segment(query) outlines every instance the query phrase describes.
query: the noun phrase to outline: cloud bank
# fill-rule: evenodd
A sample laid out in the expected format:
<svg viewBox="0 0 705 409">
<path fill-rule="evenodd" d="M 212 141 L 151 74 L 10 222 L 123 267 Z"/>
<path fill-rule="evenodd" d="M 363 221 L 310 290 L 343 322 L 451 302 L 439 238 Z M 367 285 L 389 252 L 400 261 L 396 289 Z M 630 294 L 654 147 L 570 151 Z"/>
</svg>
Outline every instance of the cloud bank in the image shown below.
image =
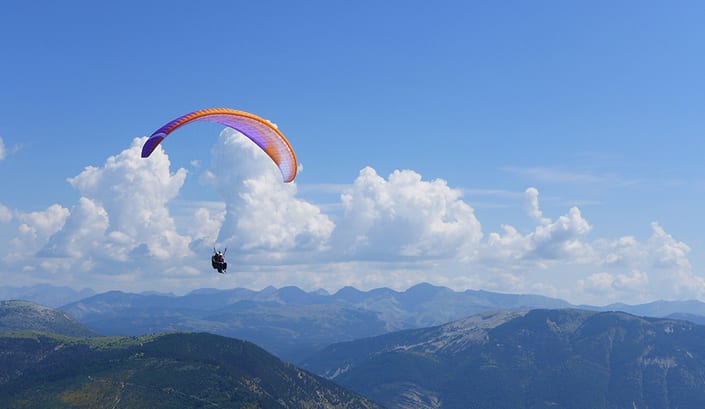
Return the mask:
<svg viewBox="0 0 705 409">
<path fill-rule="evenodd" d="M 386 176 L 367 166 L 341 192 L 336 214 L 327 214 L 324 207 L 299 196 L 297 183 L 283 184 L 280 173 L 262 151 L 237 132 L 225 130 L 213 148 L 211 164 L 192 183 L 205 183 L 221 195 L 221 203 L 194 202 L 178 207 L 179 195 L 190 174 L 184 169 L 172 170 L 168 155 L 159 147 L 149 159 L 139 157 L 144 138 L 136 138 L 128 148 L 97 166 L 89 166 L 67 182 L 81 194 L 77 204 L 54 204 L 42 211 L 26 212 L 0 205 L 0 269 L 10 280 L 21 272 L 31 272 L 32 280 L 104 290 L 117 288 L 132 291 L 153 290 L 183 292 L 206 286 L 216 287 L 286 285 L 334 290 L 343 286 L 404 288 L 422 280 L 459 289 L 470 288 L 509 292 L 537 293 L 564 298 L 573 302 L 607 303 L 616 301 L 641 302 L 666 298 L 704 298 L 705 279 L 694 272 L 688 257 L 691 248 L 670 235 L 657 223 L 651 223 L 652 236 L 642 240 L 630 235 L 613 238 L 592 238 L 593 226 L 577 206 L 552 219 L 541 211 L 539 190 L 531 186 L 524 191 L 525 216 L 534 226 L 525 232 L 507 223 L 498 231 L 483 232 L 483 226 L 460 188 L 452 188 L 445 180 L 426 180 L 414 170 L 397 170 Z M 207 263 L 212 247 L 227 247 L 232 273 L 227 276 L 213 275 Z"/>
</svg>

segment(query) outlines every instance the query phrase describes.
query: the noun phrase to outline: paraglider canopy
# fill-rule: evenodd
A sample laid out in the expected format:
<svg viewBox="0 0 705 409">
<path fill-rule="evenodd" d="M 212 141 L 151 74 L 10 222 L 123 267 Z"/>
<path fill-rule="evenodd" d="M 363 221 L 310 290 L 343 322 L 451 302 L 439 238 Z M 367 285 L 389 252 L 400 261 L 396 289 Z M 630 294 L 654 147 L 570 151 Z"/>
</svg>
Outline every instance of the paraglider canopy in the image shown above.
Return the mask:
<svg viewBox="0 0 705 409">
<path fill-rule="evenodd" d="M 143 145 L 141 154 L 143 158 L 149 157 L 161 142 L 172 132 L 182 126 L 195 121 L 205 121 L 218 123 L 237 130 L 258 145 L 272 160 L 280 169 L 284 182 L 292 182 L 297 175 L 297 161 L 294 151 L 289 142 L 281 132 L 269 121 L 251 113 L 225 108 L 215 108 L 197 111 L 181 116 L 169 122 L 154 132 Z"/>
</svg>

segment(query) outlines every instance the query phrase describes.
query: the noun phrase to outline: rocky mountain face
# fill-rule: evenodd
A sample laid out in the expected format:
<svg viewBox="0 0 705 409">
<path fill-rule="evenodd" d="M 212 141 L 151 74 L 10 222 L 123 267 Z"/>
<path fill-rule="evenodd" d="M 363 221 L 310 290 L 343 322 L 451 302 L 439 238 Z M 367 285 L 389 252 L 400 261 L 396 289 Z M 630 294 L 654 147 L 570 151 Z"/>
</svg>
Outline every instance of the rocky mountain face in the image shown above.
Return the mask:
<svg viewBox="0 0 705 409">
<path fill-rule="evenodd" d="M 82 324 L 77 321 L 64 312 L 27 301 L 13 300 L 8 301 L 0 301 L 0 333 L 14 331 L 23 331 L 27 330 L 38 331 L 70 336 L 93 336 L 96 334 Z"/>
<path fill-rule="evenodd" d="M 305 368 L 327 377 L 390 408 L 563 408 L 598 409 L 605 408 L 705 408 L 705 327 L 685 321 L 639 317 L 620 312 L 600 312 L 569 309 L 565 310 L 534 310 L 527 313 L 511 312 L 486 313 L 437 327 L 397 332 L 362 340 L 332 345 L 301 365 Z"/>
<path fill-rule="evenodd" d="M 38 333 L 0 335 L 0 408 L 192 408 L 196 407 L 298 409 L 376 409 L 380 406 L 331 382 L 283 362 L 253 344 L 210 334 L 176 333 L 142 337 L 80 338 L 64 337 Z"/>
</svg>

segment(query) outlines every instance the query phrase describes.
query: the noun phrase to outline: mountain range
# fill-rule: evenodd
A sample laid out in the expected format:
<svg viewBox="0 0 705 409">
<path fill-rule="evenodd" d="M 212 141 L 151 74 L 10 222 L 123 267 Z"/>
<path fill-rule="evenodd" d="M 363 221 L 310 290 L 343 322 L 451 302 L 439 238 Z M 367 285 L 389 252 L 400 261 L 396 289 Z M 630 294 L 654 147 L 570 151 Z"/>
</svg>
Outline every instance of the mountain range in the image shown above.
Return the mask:
<svg viewBox="0 0 705 409">
<path fill-rule="evenodd" d="M 166 331 L 202 331 L 252 341 L 285 360 L 295 363 L 329 344 L 373 336 L 404 329 L 437 325 L 484 311 L 498 309 L 558 308 L 570 306 L 563 301 L 540 296 L 499 294 L 481 291 L 456 292 L 446 288 L 422 283 L 402 292 L 384 288 L 363 292 L 348 286 L 333 294 L 319 292 L 306 292 L 296 287 L 268 288 L 258 291 L 243 289 L 220 290 L 204 289 L 182 296 L 132 294 L 114 291 L 96 295 L 61 307 L 60 309 L 101 335 L 128 335 L 133 336 Z"/>
<path fill-rule="evenodd" d="M 201 289 L 182 296 L 158 294 L 135 294 L 113 291 L 99 294 L 62 306 L 62 310 L 99 334 L 135 336 L 166 331 L 202 331 L 251 341 L 289 362 L 297 363 L 330 344 L 380 335 L 400 330 L 436 326 L 486 311 L 505 310 L 525 311 L 535 309 L 577 308 L 596 311 L 619 310 L 642 316 L 669 317 L 704 322 L 705 304 L 698 301 L 672 302 L 662 301 L 635 306 L 616 304 L 602 307 L 588 306 L 576 306 L 559 299 L 533 295 L 518 295 L 469 290 L 461 292 L 424 283 L 400 292 L 386 288 L 362 291 L 347 286 L 332 294 L 322 291 L 306 292 L 296 287 L 268 288 L 258 291 L 239 288 L 226 290 Z"/>
<path fill-rule="evenodd" d="M 160 311 L 165 322 L 182 322 L 192 325 L 239 322 L 242 328 L 292 338 L 295 342 L 349 337 L 353 339 L 313 348 L 293 367 L 249 342 L 203 333 L 166 333 L 127 337 L 69 337 L 46 332 L 86 329 L 64 312 L 21 301 L 0 303 L 0 321 L 5 331 L 33 329 L 45 332 L 10 332 L 0 336 L 0 407 L 279 407 L 375 408 L 374 400 L 391 409 L 524 408 L 614 409 L 619 408 L 705 408 L 705 327 L 690 321 L 638 316 L 624 312 L 563 308 L 540 309 L 520 308 L 486 311 L 438 325 L 397 330 L 388 329 L 410 317 L 412 305 L 453 305 L 457 300 L 438 300 L 437 296 L 454 297 L 443 288 L 424 285 L 407 294 L 387 290 L 371 292 L 347 291 L 341 295 L 345 301 L 330 299 L 336 295 L 304 292 L 296 288 L 194 292 L 183 306 L 175 307 L 187 297 L 110 292 L 71 305 L 97 320 L 133 322 L 160 322 L 150 318 L 149 311 Z M 366 333 L 366 322 L 377 322 L 380 335 L 352 337 L 355 332 L 342 328 L 358 319 L 358 333 Z M 673 314 L 668 303 L 643 306 Z M 342 388 L 329 394 L 320 391 L 334 385 L 332 380 Z M 206 311 L 200 323 L 185 320 Z M 124 319 L 130 312 L 143 314 L 132 321 Z M 298 381 L 313 376 L 301 386 Z"/>
<path fill-rule="evenodd" d="M 647 408 L 705 408 L 705 327 L 685 321 L 639 317 L 621 312 L 600 312 L 570 309 L 557 310 L 507 311 L 482 314 L 436 327 L 402 331 L 365 339 L 331 345 L 300 365 L 391 408 L 400 409 L 450 409 L 481 408 L 507 409 L 550 408 L 585 409 Z"/>
</svg>

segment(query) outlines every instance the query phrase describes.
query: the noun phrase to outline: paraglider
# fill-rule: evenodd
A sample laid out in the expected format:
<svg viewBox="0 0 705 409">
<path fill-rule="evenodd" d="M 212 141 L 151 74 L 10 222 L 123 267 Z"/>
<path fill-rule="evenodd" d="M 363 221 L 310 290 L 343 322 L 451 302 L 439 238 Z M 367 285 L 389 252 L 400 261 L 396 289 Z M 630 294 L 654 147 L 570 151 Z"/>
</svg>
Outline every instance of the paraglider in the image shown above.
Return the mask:
<svg viewBox="0 0 705 409">
<path fill-rule="evenodd" d="M 168 135 L 182 126 L 192 122 L 200 121 L 215 122 L 237 130 L 258 145 L 272 160 L 280 169 L 283 179 L 287 183 L 293 181 L 297 173 L 297 160 L 293 149 L 284 135 L 270 122 L 254 114 L 227 108 L 216 108 L 196 111 L 179 117 L 169 122 L 154 132 L 143 145 L 141 157 L 147 158 Z"/>
<path fill-rule="evenodd" d="M 227 108 L 214 108 L 192 112 L 174 119 L 152 133 L 142 147 L 141 157 L 148 158 L 161 142 L 174 131 L 189 123 L 199 121 L 214 122 L 235 129 L 251 140 L 265 152 L 278 167 L 286 184 L 293 181 L 297 173 L 297 160 L 293 149 L 289 142 L 273 123 L 254 114 Z M 224 254 L 214 248 L 214 253 L 211 259 L 212 267 L 222 274 L 226 273 L 227 265 L 224 258 Z"/>
<path fill-rule="evenodd" d="M 212 264 L 212 268 L 218 271 L 219 273 L 224 274 L 227 269 L 227 263 L 224 258 L 224 254 L 227 250 L 227 248 L 222 252 L 214 248 L 214 253 L 211 259 Z"/>
</svg>

